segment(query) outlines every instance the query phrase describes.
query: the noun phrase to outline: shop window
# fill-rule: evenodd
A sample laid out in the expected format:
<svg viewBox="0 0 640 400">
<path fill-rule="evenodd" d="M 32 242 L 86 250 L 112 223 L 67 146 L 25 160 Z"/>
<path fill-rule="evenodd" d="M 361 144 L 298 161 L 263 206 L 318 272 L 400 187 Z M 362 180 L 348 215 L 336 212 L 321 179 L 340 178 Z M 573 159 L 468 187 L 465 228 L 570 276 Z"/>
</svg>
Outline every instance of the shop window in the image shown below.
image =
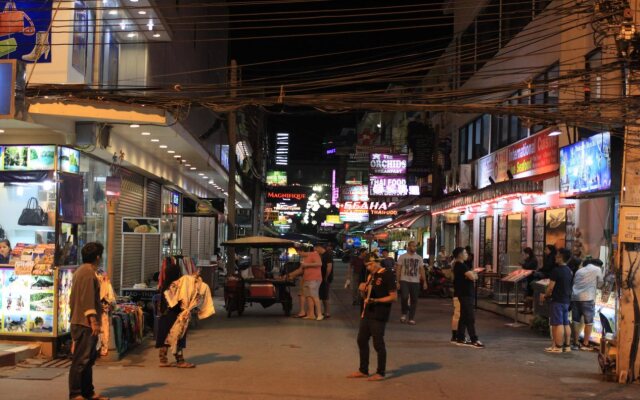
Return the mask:
<svg viewBox="0 0 640 400">
<path fill-rule="evenodd" d="M 522 222 L 523 214 L 512 214 L 507 216 L 507 265 L 516 265 L 520 264 L 522 256 L 521 257 L 522 249 Z"/>
<path fill-rule="evenodd" d="M 528 25 L 532 18 L 532 2 L 523 2 L 520 0 L 502 0 L 502 11 L 501 20 L 502 24 L 501 35 L 501 46 L 503 47 L 521 31 Z"/>
<path fill-rule="evenodd" d="M 85 223 L 78 226 L 78 247 L 81 248 L 87 243 L 92 242 L 98 242 L 106 244 L 107 234 L 107 214 L 106 179 L 109 174 L 109 166 L 105 163 L 84 154 L 80 156 L 80 172 L 83 176 L 84 208 L 85 212 Z M 106 259 L 107 255 L 105 251 L 103 266 L 106 265 Z"/>
<path fill-rule="evenodd" d="M 598 100 L 602 98 L 602 76 L 600 70 L 602 66 L 602 53 L 601 49 L 597 49 L 589 54 L 585 59 L 585 79 L 584 95 L 585 101 Z"/>
<path fill-rule="evenodd" d="M 56 193 L 55 186 L 51 181 L 23 183 L 17 180 L 13 182 L 0 183 L 0 204 L 2 204 L 2 212 L 0 216 L 0 225 L 4 231 L 5 238 L 9 240 L 14 248 L 18 243 L 29 244 L 55 244 L 55 211 Z M 31 199 L 32 208 L 40 207 L 46 215 L 46 220 L 37 225 L 24 223 L 25 219 L 19 223 L 21 215 L 28 206 Z"/>
</svg>

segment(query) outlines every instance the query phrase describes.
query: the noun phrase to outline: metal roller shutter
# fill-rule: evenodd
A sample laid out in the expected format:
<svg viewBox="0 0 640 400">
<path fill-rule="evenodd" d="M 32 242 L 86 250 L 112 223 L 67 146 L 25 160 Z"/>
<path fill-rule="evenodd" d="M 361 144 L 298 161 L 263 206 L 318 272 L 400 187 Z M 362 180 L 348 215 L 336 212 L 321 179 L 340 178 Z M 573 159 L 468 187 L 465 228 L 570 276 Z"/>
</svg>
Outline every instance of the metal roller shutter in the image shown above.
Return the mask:
<svg viewBox="0 0 640 400">
<path fill-rule="evenodd" d="M 113 285 L 115 290 L 118 290 L 122 287 L 131 287 L 140 280 L 142 261 L 142 255 L 140 250 L 142 247 L 142 236 L 137 236 L 131 235 L 127 236 L 124 245 L 124 249 L 122 249 L 122 230 L 121 226 L 123 217 L 138 217 L 143 216 L 144 190 L 144 178 L 129 172 L 128 174 L 122 177 L 122 185 L 121 194 L 116 215 L 116 227 L 114 249 L 114 280 Z M 122 286 L 120 286 L 120 279 L 122 273 Z"/>
<path fill-rule="evenodd" d="M 159 235 L 148 235 L 144 237 L 144 269 L 139 281 L 144 282 L 150 278 L 156 272 L 160 271 L 160 266 L 161 240 Z M 151 180 L 147 180 L 146 185 L 146 197 L 145 216 L 157 218 L 161 218 L 161 184 Z"/>
</svg>

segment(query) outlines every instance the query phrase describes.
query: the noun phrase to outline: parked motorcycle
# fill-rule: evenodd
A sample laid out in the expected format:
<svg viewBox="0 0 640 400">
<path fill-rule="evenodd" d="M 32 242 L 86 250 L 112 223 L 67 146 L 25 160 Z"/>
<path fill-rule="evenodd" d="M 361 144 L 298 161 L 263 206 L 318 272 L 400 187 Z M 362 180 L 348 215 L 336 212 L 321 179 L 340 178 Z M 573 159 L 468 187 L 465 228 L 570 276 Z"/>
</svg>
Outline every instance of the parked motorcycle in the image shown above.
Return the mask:
<svg viewBox="0 0 640 400">
<path fill-rule="evenodd" d="M 441 268 L 437 264 L 427 269 L 426 273 L 427 281 L 427 289 L 422 291 L 421 295 L 424 296 L 432 295 L 436 295 L 440 297 L 445 298 L 450 296 L 450 281 L 446 276 Z"/>
</svg>

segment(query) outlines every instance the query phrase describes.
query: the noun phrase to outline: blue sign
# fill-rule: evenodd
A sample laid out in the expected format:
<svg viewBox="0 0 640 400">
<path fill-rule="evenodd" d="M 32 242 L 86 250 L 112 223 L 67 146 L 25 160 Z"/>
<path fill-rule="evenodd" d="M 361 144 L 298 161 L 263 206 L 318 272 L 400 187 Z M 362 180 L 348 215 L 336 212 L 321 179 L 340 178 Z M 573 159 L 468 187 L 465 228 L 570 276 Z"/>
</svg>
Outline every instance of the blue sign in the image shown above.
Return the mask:
<svg viewBox="0 0 640 400">
<path fill-rule="evenodd" d="M 563 197 L 569 197 L 587 193 L 610 190 L 611 186 L 611 144 L 609 132 L 604 132 L 560 149 L 560 195 Z"/>
<path fill-rule="evenodd" d="M 18 60 L 29 63 L 47 63 L 51 62 L 51 51 L 49 27 L 52 19 L 52 0 L 30 0 L 26 1 L 6 0 L 0 0 L 0 57 Z"/>
<path fill-rule="evenodd" d="M 0 118 L 13 118 L 14 90 L 13 86 L 14 82 L 13 75 L 14 77 L 14 62 L 4 62 L 0 61 Z"/>
</svg>

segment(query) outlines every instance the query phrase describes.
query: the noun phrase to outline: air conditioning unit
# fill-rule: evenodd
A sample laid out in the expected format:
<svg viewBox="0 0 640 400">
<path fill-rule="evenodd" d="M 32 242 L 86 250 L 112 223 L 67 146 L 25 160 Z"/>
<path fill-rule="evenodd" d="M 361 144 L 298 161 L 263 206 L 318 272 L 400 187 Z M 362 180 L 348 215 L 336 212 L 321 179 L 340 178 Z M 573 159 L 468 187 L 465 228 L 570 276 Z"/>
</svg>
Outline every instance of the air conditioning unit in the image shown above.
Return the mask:
<svg viewBox="0 0 640 400">
<path fill-rule="evenodd" d="M 98 146 L 101 148 L 105 149 L 109 147 L 110 139 L 110 134 L 112 126 L 107 124 L 94 122 L 82 122 L 78 121 L 76 124 L 76 137 L 75 146 Z"/>
</svg>

